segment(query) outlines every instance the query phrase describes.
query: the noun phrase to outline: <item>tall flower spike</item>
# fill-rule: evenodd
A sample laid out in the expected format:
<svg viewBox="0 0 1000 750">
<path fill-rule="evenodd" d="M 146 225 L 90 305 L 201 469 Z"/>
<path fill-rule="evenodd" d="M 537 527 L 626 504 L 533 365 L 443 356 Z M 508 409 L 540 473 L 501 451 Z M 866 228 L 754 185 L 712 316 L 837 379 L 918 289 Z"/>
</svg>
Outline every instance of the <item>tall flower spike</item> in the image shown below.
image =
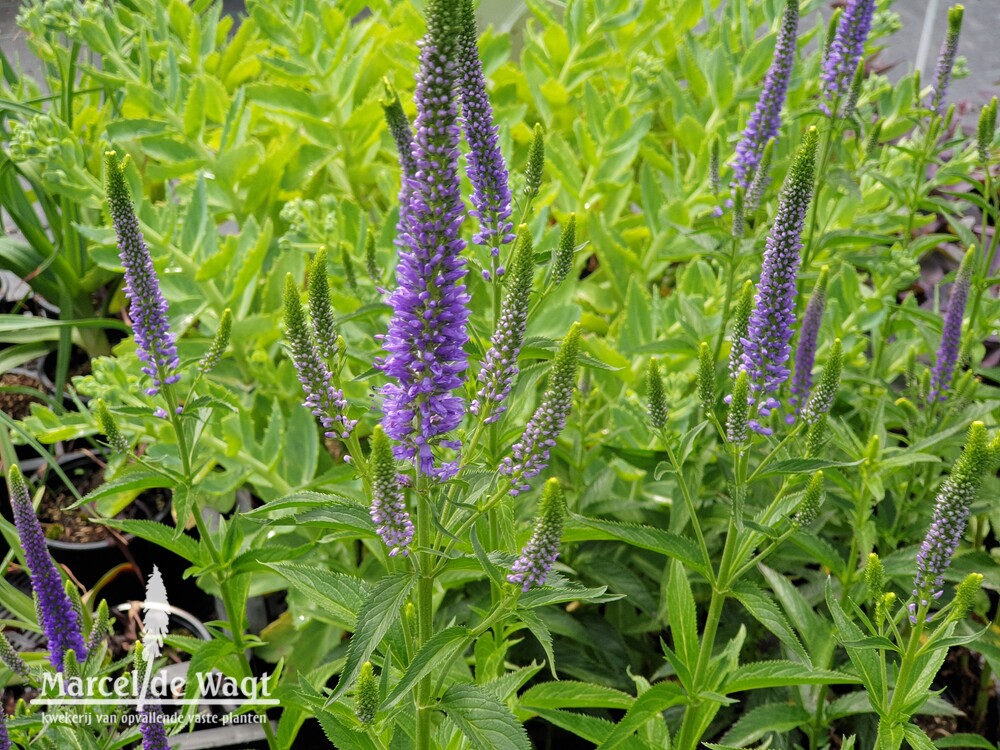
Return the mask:
<svg viewBox="0 0 1000 750">
<path fill-rule="evenodd" d="M 964 11 L 964 6 L 957 4 L 948 10 L 948 21 L 949 27 L 939 53 L 936 65 L 931 102 L 931 109 L 938 115 L 942 114 L 948 87 L 950 83 L 954 64 L 957 52 Z"/>
<path fill-rule="evenodd" d="M 531 488 L 526 480 L 539 474 L 548 464 L 551 449 L 565 425 L 565 421 L 571 409 L 576 377 L 581 325 L 575 322 L 564 339 L 552 365 L 541 403 L 527 423 L 519 441 L 512 446 L 512 457 L 506 457 L 498 470 L 511 479 L 510 495 L 514 496 Z"/>
<path fill-rule="evenodd" d="M 208 373 L 216 367 L 229 346 L 231 335 L 233 318 L 231 309 L 226 308 L 221 318 L 215 335 L 209 349 L 198 363 L 198 370 L 202 373 Z"/>
<path fill-rule="evenodd" d="M 801 414 L 807 424 L 814 425 L 822 416 L 827 414 L 832 406 L 838 390 L 841 376 L 843 360 L 841 339 L 834 340 L 827 363 L 822 374 L 820 381 L 813 393 L 802 409 Z"/>
<path fill-rule="evenodd" d="M 499 256 L 501 247 L 514 239 L 513 226 L 510 220 L 512 196 L 509 187 L 507 166 L 499 147 L 498 130 L 487 91 L 487 85 L 479 54 L 475 13 L 472 0 L 458 0 L 461 4 L 461 28 L 458 46 L 458 89 L 461 101 L 463 130 L 469 146 L 468 161 L 468 175 L 473 187 L 471 214 L 479 219 L 479 230 L 473 237 L 475 242 L 489 249 L 492 256 Z"/>
<path fill-rule="evenodd" d="M 939 598 L 943 592 L 944 575 L 964 533 L 971 506 L 982 481 L 984 473 L 991 461 L 986 428 L 982 422 L 974 422 L 969 429 L 966 445 L 951 474 L 943 483 L 936 498 L 932 522 L 917 554 L 917 570 L 913 595 L 917 597 L 919 606 L 926 607 L 930 598 Z"/>
<path fill-rule="evenodd" d="M 820 106 L 828 114 L 836 116 L 840 113 L 830 111 L 830 105 L 842 96 L 847 93 L 861 57 L 869 34 L 876 5 L 876 0 L 848 0 L 837 25 L 835 33 L 827 48 L 822 67 L 823 99 Z"/>
<path fill-rule="evenodd" d="M 401 554 L 405 557 L 414 534 L 414 528 L 407 510 L 404 496 L 389 440 L 381 426 L 376 426 L 372 436 L 370 462 L 372 474 L 372 500 L 370 508 L 370 516 L 382 541 L 390 550 L 390 556 Z"/>
<path fill-rule="evenodd" d="M 5 711 L 0 711 L 0 750 L 11 750 L 12 746 L 9 736 L 6 724 L 6 715 Z"/>
<path fill-rule="evenodd" d="M 790 405 L 794 407 L 794 413 L 798 414 L 808 398 L 812 387 L 812 369 L 814 365 L 818 336 L 827 294 L 828 268 L 824 266 L 811 295 L 800 326 L 795 358 L 795 368 L 791 386 Z M 789 424 L 794 421 L 794 415 L 788 415 Z"/>
<path fill-rule="evenodd" d="M 284 318 L 286 330 L 285 334 L 294 366 L 306 397 L 304 404 L 319 420 L 328 438 L 346 439 L 357 422 L 347 418 L 347 403 L 341 390 L 333 385 L 333 377 L 326 363 L 321 356 L 310 332 L 299 297 L 299 291 L 292 277 L 289 273 L 285 279 L 284 302 Z"/>
<path fill-rule="evenodd" d="M 662 378 L 657 360 L 651 357 L 648 364 L 647 375 L 647 394 L 650 424 L 656 430 L 661 430 L 666 426 L 668 419 L 668 411 Z"/>
<path fill-rule="evenodd" d="M 744 340 L 746 339 L 750 316 L 753 310 L 754 294 L 754 286 L 752 281 L 746 280 L 743 286 L 733 321 L 733 329 L 731 339 L 731 346 L 729 362 L 729 370 L 732 378 L 736 378 L 743 365 Z"/>
<path fill-rule="evenodd" d="M 18 467 L 13 465 L 7 476 L 9 494 L 15 523 L 29 572 L 30 581 L 37 600 L 40 624 L 48 642 L 50 654 L 50 662 L 58 671 L 62 671 L 64 654 L 69 650 L 73 650 L 78 658 L 85 659 L 87 653 L 81 631 L 80 620 L 63 587 L 62 580 L 48 552 L 44 533 L 34 511 L 25 481 Z"/>
<path fill-rule="evenodd" d="M 506 409 L 505 401 L 510 393 L 514 379 L 519 372 L 518 360 L 527 324 L 528 310 L 534 274 L 534 254 L 532 242 L 527 226 L 523 224 L 519 230 L 514 252 L 514 265 L 508 290 L 503 300 L 500 315 L 491 341 L 492 345 L 486 356 L 478 378 L 482 386 L 469 410 L 474 414 L 486 413 L 485 422 L 494 423 Z"/>
<path fill-rule="evenodd" d="M 163 714 L 159 706 L 153 705 L 147 705 L 140 709 L 140 730 L 142 738 L 142 750 L 171 750 L 162 718 Z"/>
<path fill-rule="evenodd" d="M 552 277 L 555 285 L 561 284 L 569 274 L 573 267 L 574 256 L 576 248 L 576 222 L 575 213 L 571 213 L 567 222 L 562 228 L 559 242 L 553 258 Z"/>
<path fill-rule="evenodd" d="M 761 277 L 743 345 L 742 363 L 750 378 L 751 404 L 754 408 L 749 423 L 752 429 L 762 434 L 770 434 L 771 430 L 761 423 L 780 402 L 773 396 L 790 374 L 785 365 L 790 353 L 790 342 L 795 315 L 796 281 L 802 245 L 801 235 L 807 210 L 811 199 L 818 137 L 815 127 L 809 129 L 783 187 L 776 218 L 766 241 Z"/>
<path fill-rule="evenodd" d="M 124 175 L 127 160 L 120 160 L 112 150 L 106 153 L 106 192 L 109 209 L 117 237 L 120 259 L 125 270 L 125 294 L 129 301 L 129 309 L 139 358 L 144 364 L 141 371 L 152 379 L 153 385 L 146 390 L 147 395 L 156 395 L 163 385 L 177 382 L 180 376 L 175 372 L 180 362 L 174 339 L 167 317 L 168 304 L 161 291 L 151 256 L 139 226 Z"/>
<path fill-rule="evenodd" d="M 799 14 L 798 0 L 787 0 L 775 47 L 772 62 L 765 79 L 759 99 L 736 148 L 736 158 L 733 165 L 735 184 L 747 189 L 758 168 L 765 147 L 769 140 L 777 137 L 781 124 L 781 113 L 792 71 L 796 49 Z"/>
<path fill-rule="evenodd" d="M 532 535 L 522 549 L 521 554 L 512 567 L 507 579 L 510 583 L 521 586 L 525 593 L 533 586 L 542 586 L 558 556 L 566 507 L 564 495 L 557 478 L 548 480 L 544 486 L 540 506 Z"/>
<path fill-rule="evenodd" d="M 336 357 L 338 336 L 334 322 L 334 316 L 330 294 L 327 263 L 328 253 L 325 245 L 317 251 L 309 267 L 308 290 L 308 302 L 313 334 L 318 351 L 323 360 L 329 363 Z"/>
<path fill-rule="evenodd" d="M 928 397 L 929 402 L 944 401 L 950 387 L 960 348 L 963 318 L 970 288 L 975 252 L 975 247 L 971 247 L 963 258 L 950 293 L 948 305 L 943 324 L 941 340 L 931 378 L 931 387 Z"/>
<path fill-rule="evenodd" d="M 383 387 L 383 426 L 388 436 L 399 443 L 394 450 L 398 459 L 415 459 L 419 473 L 445 479 L 458 467 L 452 464 L 436 468 L 432 447 L 460 424 L 464 414 L 463 399 L 453 392 L 463 384 L 468 363 L 464 347 L 467 342 L 468 296 L 463 282 L 466 272 L 460 228 L 465 211 L 460 194 L 457 120 L 454 83 L 457 76 L 459 0 L 430 0 L 427 5 L 428 30 L 422 45 L 416 91 L 417 114 L 412 151 L 418 169 L 411 180 L 411 195 L 401 208 L 397 286 L 387 301 L 394 311 L 382 343 L 387 354 L 375 364 L 392 382 Z M 447 440 L 444 444 L 457 449 L 458 444 Z"/>
</svg>

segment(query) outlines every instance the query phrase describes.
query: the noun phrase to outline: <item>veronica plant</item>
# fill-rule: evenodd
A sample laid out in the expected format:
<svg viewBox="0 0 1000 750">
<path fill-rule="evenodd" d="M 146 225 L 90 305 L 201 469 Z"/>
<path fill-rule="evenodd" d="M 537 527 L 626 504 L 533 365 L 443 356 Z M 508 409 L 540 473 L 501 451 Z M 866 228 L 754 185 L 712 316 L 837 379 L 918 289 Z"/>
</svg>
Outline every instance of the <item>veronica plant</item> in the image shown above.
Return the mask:
<svg viewBox="0 0 1000 750">
<path fill-rule="evenodd" d="M 422 44 L 412 127 L 395 98 L 385 105 L 387 124 L 400 154 L 401 182 L 395 287 L 386 297 L 391 314 L 376 368 L 385 378 L 373 405 L 381 417 L 366 450 L 353 433 L 327 433 L 343 443 L 366 496 L 371 526 L 357 526 L 377 540 L 372 548 L 384 576 L 366 584 L 337 688 L 316 695 L 313 707 L 333 741 L 361 729 L 377 744 L 409 740 L 418 748 L 446 747 L 453 737 L 491 716 L 507 747 L 528 748 L 526 736 L 512 713 L 488 686 L 507 677 L 514 688 L 537 672 L 538 665 L 509 673 L 504 666 L 510 634 L 525 627 L 541 635 L 534 607 L 569 597 L 602 602 L 603 590 L 584 591 L 555 571 L 567 501 L 556 477 L 545 483 L 530 538 L 521 538 L 513 521 L 521 496 L 533 497 L 534 478 L 551 467 L 573 405 L 583 329 L 574 323 L 555 349 L 539 404 L 527 417 L 513 394 L 533 400 L 534 380 L 521 377 L 527 359 L 524 353 L 531 301 L 539 284 L 534 240 L 523 224 L 511 249 L 509 180 L 476 48 L 476 37 L 470 0 L 434 0 L 427 6 L 427 32 Z M 286 337 L 308 395 L 307 406 L 328 402 L 341 413 L 354 408 L 337 397 L 325 401 L 310 394 L 339 386 L 341 368 L 324 357 L 319 336 L 331 314 L 329 295 L 311 291 L 326 284 L 325 261 L 311 265 L 307 317 L 293 281 L 286 286 Z M 471 344 L 486 351 L 478 360 L 470 358 L 470 307 L 475 301 L 467 286 L 466 211 L 459 180 L 460 124 L 466 132 L 474 216 L 480 221 L 474 240 L 489 249 L 490 265 L 485 276 L 497 301 L 491 336 Z M 459 623 L 444 628 L 441 599 L 455 571 L 472 566 L 487 598 Z M 544 155 L 541 132 L 536 131 L 526 170 L 526 200 L 539 193 Z M 544 296 L 565 278 L 574 243 L 572 220 L 560 243 Z M 457 675 L 454 661 L 470 647 L 494 655 L 477 662 L 476 675 Z M 305 581 L 281 567 L 293 587 L 331 586 L 329 577 L 318 574 Z M 405 647 L 393 639 L 396 627 L 407 632 Z M 479 307 L 492 308 L 489 295 Z"/>
</svg>

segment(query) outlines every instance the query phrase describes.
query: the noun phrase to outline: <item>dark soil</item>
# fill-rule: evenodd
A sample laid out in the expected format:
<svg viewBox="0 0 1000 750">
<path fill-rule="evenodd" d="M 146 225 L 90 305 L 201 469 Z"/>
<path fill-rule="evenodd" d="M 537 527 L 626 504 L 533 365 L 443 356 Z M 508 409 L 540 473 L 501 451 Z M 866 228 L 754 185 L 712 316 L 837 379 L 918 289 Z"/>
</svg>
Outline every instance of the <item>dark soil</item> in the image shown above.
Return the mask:
<svg viewBox="0 0 1000 750">
<path fill-rule="evenodd" d="M 102 525 L 92 523 L 90 519 L 96 514 L 88 505 L 69 511 L 63 509 L 76 502 L 76 498 L 62 482 L 52 478 L 39 506 L 38 516 L 48 538 L 73 543 L 87 543 L 112 539 L 117 532 Z M 156 515 L 166 507 L 169 500 L 168 491 L 161 489 L 155 489 L 144 492 L 115 517 L 121 519 L 146 518 Z M 85 495 L 103 484 L 103 470 L 95 465 L 79 467 L 74 470 L 64 469 L 80 494 Z"/>
<path fill-rule="evenodd" d="M 18 420 L 23 419 L 30 415 L 30 404 L 35 403 L 45 403 L 40 397 L 18 392 L 0 391 L 0 410 L 13 419 Z M 40 391 L 43 387 L 41 381 L 27 374 L 7 372 L 0 376 L 0 386 L 10 386 L 32 388 Z"/>
</svg>

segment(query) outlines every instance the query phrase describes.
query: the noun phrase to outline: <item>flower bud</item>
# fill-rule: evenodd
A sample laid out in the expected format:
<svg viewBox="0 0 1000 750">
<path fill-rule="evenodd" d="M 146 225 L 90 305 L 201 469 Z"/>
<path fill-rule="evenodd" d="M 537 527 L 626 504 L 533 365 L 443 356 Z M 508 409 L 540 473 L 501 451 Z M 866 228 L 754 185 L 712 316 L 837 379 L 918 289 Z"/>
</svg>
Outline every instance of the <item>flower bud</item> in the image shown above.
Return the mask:
<svg viewBox="0 0 1000 750">
<path fill-rule="evenodd" d="M 983 579 L 983 575 L 976 573 L 970 573 L 957 587 L 952 607 L 948 619 L 950 621 L 957 621 L 963 619 L 974 603 L 976 596 L 980 590 Z"/>
<path fill-rule="evenodd" d="M 232 310 L 225 308 L 211 346 L 199 362 L 198 369 L 201 373 L 207 373 L 216 367 L 227 349 L 230 341 L 232 325 Z"/>
<path fill-rule="evenodd" d="M 990 161 L 992 145 L 997 125 L 998 98 L 994 96 L 989 103 L 983 106 L 977 128 L 977 152 L 980 162 L 986 166 Z"/>
<path fill-rule="evenodd" d="M 729 369 L 731 377 L 735 379 L 742 368 L 744 346 L 743 342 L 747 335 L 749 320 L 753 308 L 754 296 L 754 286 L 752 281 L 748 280 L 744 283 L 733 320 L 729 361 Z"/>
<path fill-rule="evenodd" d="M 575 213 L 571 213 L 567 222 L 563 227 L 558 245 L 553 258 L 552 275 L 554 284 L 558 285 L 568 276 L 573 267 L 574 256 L 576 247 L 576 222 Z"/>
<path fill-rule="evenodd" d="M 121 432 L 115 419 L 103 399 L 96 399 L 94 413 L 98 427 L 103 434 L 107 437 L 108 443 L 114 450 L 125 455 L 130 452 L 130 445 L 128 441 Z"/>
<path fill-rule="evenodd" d="M 795 526 L 801 528 L 810 525 L 817 517 L 824 499 L 824 492 L 823 471 L 816 471 L 811 477 L 802 500 L 799 504 L 792 521 Z"/>
<path fill-rule="evenodd" d="M 650 358 L 647 373 L 647 395 L 649 407 L 649 417 L 651 426 L 656 430 L 662 430 L 666 425 L 668 418 L 668 408 L 666 402 L 663 383 L 658 363 L 655 358 Z"/>
<path fill-rule="evenodd" d="M 368 725 L 372 723 L 377 713 L 380 701 L 379 686 L 371 662 L 365 662 L 362 666 L 357 681 L 355 691 L 355 714 L 361 725 Z"/>
<path fill-rule="evenodd" d="M 712 412 L 715 402 L 715 379 L 716 373 L 715 362 L 711 348 L 707 342 L 701 342 L 699 349 L 698 391 L 701 404 L 706 413 Z"/>
<path fill-rule="evenodd" d="M 727 423 L 727 433 L 728 439 L 732 444 L 740 445 L 746 442 L 748 437 L 748 428 L 749 406 L 748 402 L 749 390 L 749 376 L 745 370 L 741 370 L 737 376 L 731 399 Z"/>
<path fill-rule="evenodd" d="M 536 124 L 533 131 L 533 137 L 529 147 L 527 164 L 525 172 L 525 179 L 524 194 L 529 200 L 537 197 L 542 179 L 545 159 L 544 140 L 544 130 L 541 124 Z"/>
<path fill-rule="evenodd" d="M 875 601 L 881 599 L 885 589 L 886 579 L 884 567 L 879 557 L 876 553 L 870 553 L 864 573 L 864 579 L 869 591 L 869 597 Z"/>
</svg>

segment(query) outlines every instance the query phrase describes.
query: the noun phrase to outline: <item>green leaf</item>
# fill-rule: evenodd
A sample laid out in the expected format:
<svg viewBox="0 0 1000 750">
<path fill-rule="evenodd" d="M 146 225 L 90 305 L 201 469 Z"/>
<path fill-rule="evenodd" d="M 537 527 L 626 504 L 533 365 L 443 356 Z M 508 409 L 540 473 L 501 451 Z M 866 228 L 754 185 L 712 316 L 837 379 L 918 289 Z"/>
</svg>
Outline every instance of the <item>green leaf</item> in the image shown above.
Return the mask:
<svg viewBox="0 0 1000 750">
<path fill-rule="evenodd" d="M 466 684 L 456 684 L 449 688 L 442 697 L 439 704 L 473 747 L 477 750 L 531 750 L 531 744 L 524 728 L 506 705 L 500 703 L 492 694 L 478 686 Z"/>
<path fill-rule="evenodd" d="M 595 531 L 599 534 L 573 535 L 573 540 L 611 539 L 625 542 L 634 546 L 656 552 L 677 560 L 693 570 L 707 576 L 697 545 L 686 537 L 653 527 L 585 517 L 570 513 L 571 521 L 566 526 L 567 538 L 574 526 Z"/>
<path fill-rule="evenodd" d="M 96 522 L 154 543 L 172 552 L 196 565 L 202 565 L 206 564 L 206 558 L 198 542 L 186 534 L 175 535 L 174 529 L 163 524 L 149 520 L 119 520 L 115 519 L 101 520 L 95 519 Z"/>
<path fill-rule="evenodd" d="M 883 694 L 884 686 L 881 674 L 881 658 L 875 650 L 867 649 L 846 648 L 850 660 L 859 673 L 873 707 L 877 710 L 880 708 L 880 698 Z M 861 641 L 864 637 L 863 632 L 853 623 L 849 620 L 833 593 L 832 584 L 832 579 L 828 578 L 825 593 L 828 607 L 832 615 L 841 641 Z"/>
<path fill-rule="evenodd" d="M 141 469 L 127 471 L 112 481 L 106 482 L 66 509 L 72 509 L 88 503 L 95 502 L 113 496 L 126 493 L 137 494 L 142 490 L 156 488 L 165 488 L 171 486 L 171 480 L 162 474 Z"/>
<path fill-rule="evenodd" d="M 926 734 L 921 728 L 913 724 L 906 724 L 903 729 L 904 735 L 912 750 L 936 750 L 935 744 Z"/>
<path fill-rule="evenodd" d="M 368 594 L 368 585 L 364 580 L 341 573 L 301 564 L 278 562 L 264 564 L 289 581 L 292 587 L 304 594 L 319 607 L 327 612 L 339 623 L 347 625 L 355 622 Z"/>
<path fill-rule="evenodd" d="M 986 740 L 983 736 L 966 733 L 959 733 L 936 740 L 934 744 L 936 748 L 958 748 L 990 750 L 997 750 L 997 746 Z"/>
<path fill-rule="evenodd" d="M 519 705 L 529 710 L 541 708 L 600 708 L 629 709 L 636 698 L 621 691 L 605 686 L 575 681 L 551 681 L 532 686 L 519 697 Z"/>
<path fill-rule="evenodd" d="M 400 574 L 383 578 L 372 589 L 358 614 L 356 626 L 348 648 L 346 663 L 336 690 L 331 700 L 335 700 L 355 681 L 363 663 L 367 661 L 394 623 L 400 619 L 407 598 L 415 580 L 413 574 Z"/>
<path fill-rule="evenodd" d="M 517 612 L 518 617 L 534 636 L 541 646 L 546 655 L 549 665 L 550 671 L 554 679 L 557 679 L 555 660 L 552 637 L 548 627 L 534 611 L 518 607 Z"/>
<path fill-rule="evenodd" d="M 612 750 L 622 744 L 627 740 L 650 719 L 658 715 L 663 711 L 686 700 L 686 693 L 678 684 L 670 682 L 661 682 L 651 687 L 639 696 L 612 732 L 599 747 L 599 750 Z"/>
<path fill-rule="evenodd" d="M 331 744 L 340 750 L 377 750 L 377 747 L 369 736 L 365 733 L 357 731 L 360 726 L 347 707 L 337 704 L 326 708 L 316 709 L 316 717 Z"/>
<path fill-rule="evenodd" d="M 666 613 L 676 653 L 690 669 L 697 663 L 700 649 L 698 639 L 696 606 L 686 572 L 682 564 L 676 560 L 671 560 L 666 594 Z"/>
<path fill-rule="evenodd" d="M 466 647 L 471 637 L 471 632 L 467 627 L 453 626 L 435 634 L 422 646 L 407 667 L 406 672 L 383 703 L 382 708 L 390 709 L 403 699 L 422 677 L 432 672 L 435 667 L 449 664 L 457 650 Z"/>
<path fill-rule="evenodd" d="M 742 581 L 733 587 L 733 596 L 742 603 L 749 613 L 777 637 L 780 641 L 803 661 L 807 668 L 812 668 L 812 662 L 788 622 L 784 614 L 776 603 L 753 585 L 746 581 Z"/>
<path fill-rule="evenodd" d="M 777 660 L 746 664 L 739 667 L 730 675 L 722 690 L 724 694 L 773 687 L 780 687 L 788 685 L 855 684 L 861 681 L 855 676 L 831 670 L 819 669 L 810 669 L 801 663 L 784 660 Z"/>
<path fill-rule="evenodd" d="M 784 703 L 769 703 L 757 707 L 744 714 L 722 739 L 722 743 L 739 747 L 744 746 L 761 738 L 771 732 L 787 732 L 810 720 L 811 716 L 804 708 Z"/>
</svg>

